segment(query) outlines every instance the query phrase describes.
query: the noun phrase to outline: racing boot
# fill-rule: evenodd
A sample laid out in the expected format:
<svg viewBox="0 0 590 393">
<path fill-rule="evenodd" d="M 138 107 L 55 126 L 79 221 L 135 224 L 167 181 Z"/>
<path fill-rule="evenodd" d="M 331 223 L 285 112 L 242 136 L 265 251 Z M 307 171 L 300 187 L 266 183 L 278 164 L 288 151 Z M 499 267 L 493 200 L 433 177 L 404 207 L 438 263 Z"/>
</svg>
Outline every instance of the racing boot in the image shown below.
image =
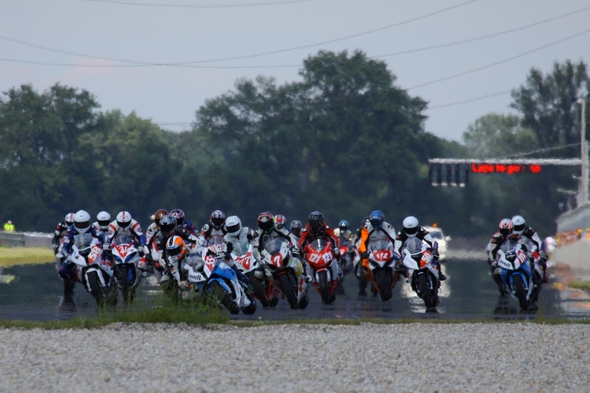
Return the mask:
<svg viewBox="0 0 590 393">
<path fill-rule="evenodd" d="M 366 297 L 367 295 L 366 289 L 368 285 L 368 281 L 365 274 L 361 271 L 358 278 L 359 280 L 359 291 L 358 295 L 361 297 Z M 362 266 L 361 268 L 358 270 L 362 270 Z"/>
</svg>

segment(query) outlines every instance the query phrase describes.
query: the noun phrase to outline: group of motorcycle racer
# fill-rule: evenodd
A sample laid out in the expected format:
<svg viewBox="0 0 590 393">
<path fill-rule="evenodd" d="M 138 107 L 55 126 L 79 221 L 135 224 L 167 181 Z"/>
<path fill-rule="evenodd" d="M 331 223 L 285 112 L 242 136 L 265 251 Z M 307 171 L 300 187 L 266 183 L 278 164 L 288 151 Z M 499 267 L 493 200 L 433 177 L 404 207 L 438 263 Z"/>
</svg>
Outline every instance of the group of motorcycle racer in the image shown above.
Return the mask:
<svg viewBox="0 0 590 393">
<path fill-rule="evenodd" d="M 548 255 L 545 249 L 545 245 L 533 228 L 527 225 L 525 219 L 520 215 L 516 215 L 511 218 L 505 218 L 501 220 L 498 226 L 498 230 L 493 234 L 486 248 L 490 270 L 490 274 L 497 285 L 501 296 L 506 295 L 508 291 L 501 277 L 502 269 L 499 265 L 499 252 L 505 247 L 514 244 L 526 253 L 526 258 L 530 262 L 533 288 L 532 293 L 532 303 L 534 303 L 543 283 L 547 283 L 548 279 L 546 274 Z"/>
<path fill-rule="evenodd" d="M 187 219 L 181 209 L 158 209 L 151 217 L 152 221 L 144 234 L 138 221 L 134 219 L 128 211 L 120 211 L 113 220 L 108 212 L 102 211 L 97 214 L 96 221 L 92 222 L 90 214 L 83 210 L 68 214 L 56 227 L 52 242 L 58 265 L 57 271 L 64 284 L 64 296 L 72 296 L 75 283 L 80 281 L 79 269 L 70 259 L 74 245 L 81 256 L 87 256 L 93 245 L 99 244 L 103 251 L 101 258 L 106 263 L 112 263 L 111 247 L 119 238 L 131 240 L 141 256 L 137 268 L 144 274 L 154 274 L 165 292 L 171 287 L 185 288 L 188 284 L 183 265 L 190 264 L 195 270 L 202 268 L 204 256 L 222 253 L 228 266 L 234 271 L 239 282 L 246 288 L 251 280 L 233 261 L 231 254 L 242 254 L 250 247 L 255 260 L 264 260 L 265 245 L 276 238 L 287 243 L 292 256 L 299 259 L 302 267 L 302 276 L 306 283 L 314 282 L 314 274 L 306 257 L 306 246 L 319 239 L 329 244 L 333 258 L 337 263 L 334 274 L 340 282 L 348 272 L 353 271 L 358 280 L 360 297 L 367 296 L 367 288 L 370 282 L 370 245 L 376 242 L 385 242 L 391 246 L 395 270 L 402 277 L 408 277 L 407 269 L 402 262 L 406 253 L 411 253 L 422 247 L 429 247 L 432 255 L 432 264 L 438 271 L 438 280 L 443 282 L 446 278 L 442 271 L 437 242 L 413 215 L 403 219 L 401 230 L 396 232 L 393 225 L 386 221 L 382 211 L 376 210 L 364 218 L 357 231 L 350 230 L 348 221 L 342 219 L 334 229 L 326 223 L 324 216 L 320 211 L 311 211 L 305 223 L 295 219 L 288 224 L 285 215 L 264 211 L 257 216 L 257 229 L 244 226 L 237 215 L 226 217 L 222 210 L 213 210 L 207 223 L 199 230 Z M 527 225 L 523 217 L 517 216 L 502 219 L 486 248 L 491 277 L 498 285 L 502 295 L 505 291 L 501 281 L 497 258 L 498 252 L 507 241 L 521 243 L 526 249 L 535 273 L 535 285 L 539 287 L 547 282 L 546 269 L 547 256 L 542 242 L 534 229 Z M 373 281 L 372 292 L 375 297 L 376 293 Z"/>
<path fill-rule="evenodd" d="M 69 259 L 74 244 L 82 256 L 88 255 L 92 242 L 98 242 L 104 251 L 102 258 L 108 263 L 110 246 L 119 237 L 130 239 L 138 249 L 141 257 L 138 268 L 144 272 L 156 274 L 164 291 L 171 279 L 181 288 L 188 284 L 182 274 L 182 264 L 191 263 L 197 267 L 204 249 L 206 253 L 216 253 L 209 245 L 220 244 L 229 266 L 234 270 L 239 281 L 244 285 L 248 285 L 248 277 L 233 264 L 229 256 L 237 249 L 244 250 L 252 244 L 254 258 L 261 259 L 266 243 L 277 238 L 288 242 L 291 254 L 301 261 L 305 282 L 313 281 L 313 274 L 304 254 L 307 245 L 319 238 L 330 243 L 334 259 L 338 261 L 337 270 L 338 280 L 343 280 L 345 259 L 358 265 L 356 269 L 356 277 L 368 276 L 369 262 L 368 246 L 373 242 L 383 240 L 390 242 L 394 250 L 395 266 L 403 274 L 402 253 L 404 248 L 414 249 L 416 242 L 407 242 L 416 239 L 432 248 L 436 266 L 440 272 L 440 281 L 447 279 L 440 269 L 436 242 L 412 215 L 403 220 L 401 231 L 396 232 L 393 226 L 386 221 L 383 212 L 376 210 L 366 217 L 356 232 L 350 231 L 347 220 L 341 220 L 335 230 L 327 224 L 323 214 L 318 211 L 311 212 L 305 224 L 298 220 L 293 220 L 288 224 L 284 215 L 266 211 L 259 214 L 257 220 L 257 229 L 245 228 L 237 215 L 226 217 L 222 210 L 213 210 L 208 222 L 199 230 L 187 219 L 181 209 L 158 209 L 151 217 L 152 221 L 144 234 L 138 221 L 134 219 L 128 211 L 120 211 L 113 220 L 108 212 L 102 211 L 97 214 L 96 221 L 92 223 L 90 214 L 83 210 L 68 214 L 56 227 L 52 243 L 58 262 L 58 274 L 64 282 L 64 294 L 71 297 L 75 283 L 79 280 L 76 267 Z M 359 280 L 359 296 L 366 296 L 367 280 Z M 347 255 L 340 255 L 340 244 L 348 246 Z"/>
</svg>

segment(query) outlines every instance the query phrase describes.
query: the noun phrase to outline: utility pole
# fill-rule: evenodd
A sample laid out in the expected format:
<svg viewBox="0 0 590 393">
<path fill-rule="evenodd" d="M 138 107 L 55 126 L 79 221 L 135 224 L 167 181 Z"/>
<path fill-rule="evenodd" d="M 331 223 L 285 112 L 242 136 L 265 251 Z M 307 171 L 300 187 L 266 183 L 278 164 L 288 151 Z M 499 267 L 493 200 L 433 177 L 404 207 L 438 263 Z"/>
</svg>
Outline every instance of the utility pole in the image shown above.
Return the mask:
<svg viewBox="0 0 590 393">
<path fill-rule="evenodd" d="M 588 195 L 589 173 L 589 164 L 588 151 L 586 137 L 586 98 L 578 98 L 577 103 L 581 105 L 581 159 L 582 163 L 581 172 L 581 176 L 579 184 L 578 201 L 578 207 L 588 203 Z"/>
</svg>

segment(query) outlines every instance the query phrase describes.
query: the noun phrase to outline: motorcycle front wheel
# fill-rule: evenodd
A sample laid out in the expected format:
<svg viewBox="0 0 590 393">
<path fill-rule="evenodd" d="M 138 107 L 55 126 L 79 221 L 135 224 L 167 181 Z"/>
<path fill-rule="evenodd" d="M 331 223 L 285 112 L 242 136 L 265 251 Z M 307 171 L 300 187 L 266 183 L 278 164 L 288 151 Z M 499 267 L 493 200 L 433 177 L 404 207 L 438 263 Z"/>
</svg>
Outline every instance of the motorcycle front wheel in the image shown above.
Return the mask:
<svg viewBox="0 0 590 393">
<path fill-rule="evenodd" d="M 335 299 L 332 299 L 329 292 L 330 292 L 330 284 L 328 281 L 327 277 L 327 273 L 326 271 L 322 271 L 318 273 L 318 276 L 319 280 L 318 284 L 322 301 L 325 304 L 330 304 Z"/>
<path fill-rule="evenodd" d="M 418 275 L 418 288 L 420 291 L 420 295 L 424 302 L 427 309 L 435 308 L 436 304 L 435 300 L 432 295 L 431 291 L 429 287 L 427 278 L 425 274 Z"/>
<path fill-rule="evenodd" d="M 376 281 L 382 301 L 387 301 L 391 299 L 392 295 L 392 286 L 391 284 L 392 280 L 392 276 L 390 271 L 382 269 L 377 272 L 376 277 Z"/>
<path fill-rule="evenodd" d="M 209 284 L 209 289 L 213 294 L 216 299 L 232 314 L 239 314 L 240 309 L 236 302 L 231 299 L 227 293 L 220 284 L 216 281 L 211 281 Z"/>
<path fill-rule="evenodd" d="M 293 286 L 288 272 L 279 276 L 279 282 L 283 293 L 287 299 L 291 309 L 295 309 L 297 306 L 297 300 L 298 302 L 297 296 L 295 292 L 295 288 Z"/>
<path fill-rule="evenodd" d="M 258 279 L 259 278 L 256 278 L 254 274 L 253 274 L 249 276 L 250 283 L 252 287 L 253 292 L 256 297 L 261 302 L 262 306 L 266 308 L 270 307 L 270 303 L 266 295 L 266 292 L 264 288 Z"/>
<path fill-rule="evenodd" d="M 98 271 L 93 271 L 87 274 L 88 286 L 90 290 L 90 294 L 92 295 L 96 302 L 98 307 L 102 307 L 105 302 L 105 295 L 102 289 L 98 275 Z"/>
<path fill-rule="evenodd" d="M 528 305 L 527 306 L 526 292 L 522 277 L 520 274 L 515 274 L 513 277 L 513 281 L 514 291 L 517 298 L 518 299 L 521 310 L 526 310 Z"/>
</svg>

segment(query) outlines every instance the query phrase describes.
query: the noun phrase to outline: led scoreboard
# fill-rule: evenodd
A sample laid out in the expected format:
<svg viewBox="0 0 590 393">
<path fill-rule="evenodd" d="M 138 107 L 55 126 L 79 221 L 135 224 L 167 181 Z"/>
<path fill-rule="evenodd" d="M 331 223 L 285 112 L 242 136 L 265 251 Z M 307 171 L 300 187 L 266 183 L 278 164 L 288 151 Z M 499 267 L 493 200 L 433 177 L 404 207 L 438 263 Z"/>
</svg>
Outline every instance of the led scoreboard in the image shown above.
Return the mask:
<svg viewBox="0 0 590 393">
<path fill-rule="evenodd" d="M 529 164 L 525 165 L 517 164 L 503 164 L 495 163 L 497 164 L 479 163 L 471 163 L 470 168 L 472 173 L 501 173 L 511 175 L 518 173 L 540 173 L 542 170 L 542 166 L 537 164 Z"/>
<path fill-rule="evenodd" d="M 459 159 L 435 158 L 427 160 L 429 164 L 428 177 L 429 183 L 433 186 L 453 186 L 464 187 L 468 185 L 469 181 L 469 174 L 502 174 L 509 175 L 524 174 L 528 173 L 533 174 L 541 174 L 544 167 L 548 165 L 567 166 L 579 166 L 583 162 L 579 159 L 500 159 L 487 159 L 483 160 L 471 159 Z"/>
</svg>

